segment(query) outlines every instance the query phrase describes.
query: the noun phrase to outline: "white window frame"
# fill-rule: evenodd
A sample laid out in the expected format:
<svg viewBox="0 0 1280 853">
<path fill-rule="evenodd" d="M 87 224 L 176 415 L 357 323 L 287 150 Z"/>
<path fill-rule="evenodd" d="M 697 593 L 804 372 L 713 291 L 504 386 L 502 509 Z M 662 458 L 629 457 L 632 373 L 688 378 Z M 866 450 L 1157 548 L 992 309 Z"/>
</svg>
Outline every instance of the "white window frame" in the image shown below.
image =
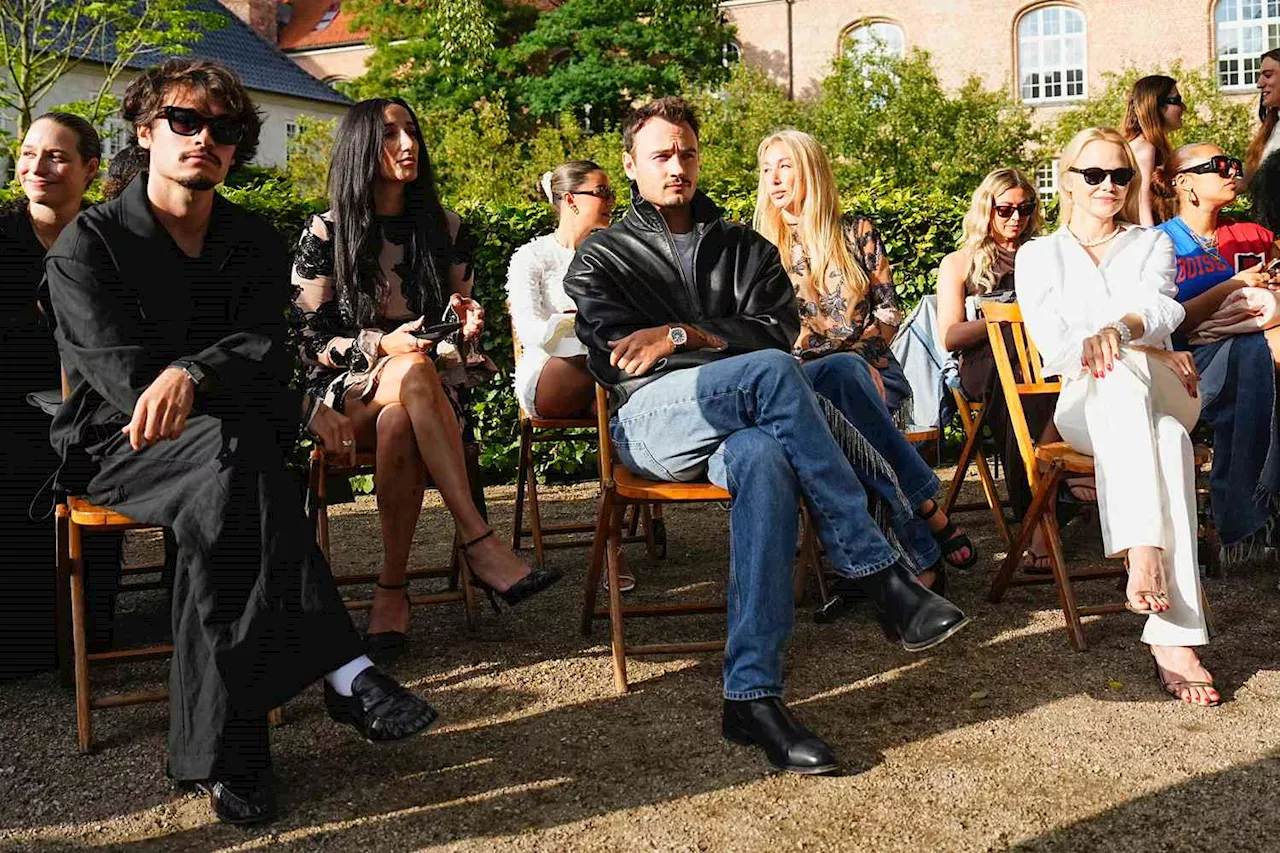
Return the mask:
<svg viewBox="0 0 1280 853">
<path fill-rule="evenodd" d="M 1016 25 L 1016 42 L 1018 47 L 1017 75 L 1015 84 L 1020 102 L 1033 105 L 1047 105 L 1079 101 L 1088 97 L 1088 24 L 1083 12 L 1075 6 L 1064 4 L 1049 4 L 1033 8 L 1018 18 Z M 1041 32 L 1030 34 L 1023 32 L 1034 19 L 1039 31 L 1046 13 L 1052 10 L 1060 12 L 1060 32 L 1046 35 Z M 1039 74 L 1040 94 L 1028 94 L 1024 71 L 1031 47 L 1035 47 L 1036 61 L 1034 72 Z M 1080 61 L 1078 67 L 1067 62 L 1068 42 L 1076 37 L 1080 42 Z M 1057 65 L 1046 65 L 1043 61 L 1044 52 L 1051 44 L 1060 52 Z M 1071 15 L 1079 19 L 1080 29 L 1078 33 L 1068 33 L 1065 27 Z M 1061 94 L 1045 95 L 1050 85 L 1061 87 Z M 1044 79 L 1046 73 L 1061 75 L 1059 79 L 1051 82 Z M 1078 72 L 1079 80 L 1074 82 L 1069 76 Z M 1074 84 L 1079 86 L 1079 92 L 1070 91 Z"/>
<path fill-rule="evenodd" d="M 100 134 L 103 157 L 109 160 L 128 146 L 129 142 L 128 126 L 123 120 L 117 117 L 113 117 L 106 120 Z"/>
<path fill-rule="evenodd" d="M 722 46 L 722 56 L 721 63 L 723 67 L 728 68 L 741 63 L 743 53 L 741 44 L 735 38 Z"/>
<path fill-rule="evenodd" d="M 1250 91 L 1255 89 L 1260 70 L 1261 54 L 1280 46 L 1280 0 L 1217 0 L 1213 7 L 1214 66 L 1219 88 L 1225 91 Z"/>
<path fill-rule="evenodd" d="M 1055 198 L 1060 190 L 1060 159 L 1055 158 L 1049 162 L 1039 164 L 1035 167 L 1033 179 L 1038 194 L 1043 201 Z M 1041 183 L 1045 178 L 1049 178 L 1047 182 Z"/>
<path fill-rule="evenodd" d="M 847 56 L 862 52 L 872 47 L 883 50 L 887 55 L 899 58 L 906 57 L 907 45 L 905 30 L 901 24 L 896 21 L 878 18 L 858 21 L 846 28 L 840 35 L 840 52 Z M 856 34 L 860 32 L 869 32 L 874 37 L 866 44 L 856 44 Z M 878 30 L 886 30 L 891 32 L 891 37 L 883 37 Z M 879 43 L 874 39 L 879 35 Z"/>
</svg>

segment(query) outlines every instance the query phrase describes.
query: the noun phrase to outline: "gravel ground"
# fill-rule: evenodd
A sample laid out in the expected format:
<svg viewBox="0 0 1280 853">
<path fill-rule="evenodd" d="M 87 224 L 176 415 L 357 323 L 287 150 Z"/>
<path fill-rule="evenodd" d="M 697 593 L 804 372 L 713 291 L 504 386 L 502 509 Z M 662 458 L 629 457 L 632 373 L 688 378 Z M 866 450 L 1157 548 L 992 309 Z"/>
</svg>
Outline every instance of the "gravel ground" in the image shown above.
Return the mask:
<svg viewBox="0 0 1280 853">
<path fill-rule="evenodd" d="M 567 573 L 556 589 L 498 617 L 485 610 L 477 632 L 469 635 L 457 604 L 416 609 L 412 618 L 412 652 L 395 669 L 396 676 L 426 693 L 441 712 L 441 724 L 424 738 L 376 748 L 326 719 L 316 688 L 287 705 L 287 723 L 272 734 L 283 817 L 268 827 L 245 831 L 213 823 L 203 799 L 174 792 L 162 774 L 167 711 L 158 704 L 96 713 L 97 752 L 87 757 L 75 753 L 73 696 L 50 674 L 0 688 L 0 850 L 491 850 L 657 850 L 1080 851 L 1280 850 L 1280 670 L 1277 665 L 1280 599 L 1270 567 L 1249 567 L 1207 582 L 1219 634 L 1206 656 L 1227 701 L 1209 711 L 1165 701 L 1139 638 L 1140 620 L 1126 614 L 1087 620 L 1088 653 L 1070 651 L 1051 586 L 1014 589 L 999 606 L 984 599 L 1001 550 L 987 513 L 961 517 L 983 552 L 978 567 L 952 578 L 954 599 L 974 618 L 971 626 L 946 645 L 915 657 L 888 643 L 868 617 L 858 612 L 833 625 L 815 625 L 802 605 L 789 658 L 788 700 L 805 722 L 829 739 L 847 766 L 842 777 L 804 778 L 772 773 L 757 753 L 719 740 L 720 657 L 649 658 L 631 664 L 632 693 L 614 695 L 601 622 L 590 638 L 577 633 L 586 551 L 552 550 L 549 563 Z M 637 545 L 629 550 L 641 602 L 723 594 L 728 515 L 716 506 L 668 510 L 669 558 L 652 564 Z M 376 508 L 366 497 L 333 513 L 336 573 L 375 570 L 380 557 Z M 723 635 L 722 616 L 632 621 L 628 634 L 638 640 Z M 448 518 L 429 495 L 413 565 L 437 565 L 446 558 Z M 591 519 L 591 487 L 547 489 L 547 517 Z M 163 601 L 143 592 L 122 603 L 121 633 L 164 622 Z M 105 688 L 160 683 L 164 668 L 151 663 L 103 673 L 95 682 Z M 1079 564 L 1098 561 L 1097 528 L 1080 523 L 1068 529 L 1067 550 Z M 490 490 L 490 508 L 498 530 L 510 530 L 512 489 Z M 1084 601 L 1116 599 L 1110 581 L 1082 585 Z"/>
</svg>

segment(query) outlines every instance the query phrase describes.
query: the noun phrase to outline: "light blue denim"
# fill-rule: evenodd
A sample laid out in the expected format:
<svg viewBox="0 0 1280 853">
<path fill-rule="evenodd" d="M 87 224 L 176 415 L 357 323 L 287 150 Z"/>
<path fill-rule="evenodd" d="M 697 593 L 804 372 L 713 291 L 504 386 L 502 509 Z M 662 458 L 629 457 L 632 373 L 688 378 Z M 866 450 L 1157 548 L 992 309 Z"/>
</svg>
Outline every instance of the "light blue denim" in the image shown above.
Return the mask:
<svg viewBox="0 0 1280 853">
<path fill-rule="evenodd" d="M 782 695 L 783 656 L 793 623 L 792 579 L 800 497 L 806 498 L 820 539 L 838 573 L 858 578 L 889 567 L 898 557 L 869 515 L 863 485 L 832 435 L 804 371 L 789 353 L 766 349 L 666 374 L 632 393 L 610 424 L 619 459 L 636 474 L 662 480 L 691 481 L 705 476 L 732 494 L 727 638 L 724 666 L 724 698 L 735 701 Z"/>
<path fill-rule="evenodd" d="M 892 470 L 892 477 L 879 475 L 869 468 L 856 469 L 865 488 L 885 500 L 892 514 L 891 521 L 904 547 L 912 554 L 917 572 L 930 568 L 941 557 L 941 548 L 930 532 L 927 523 L 915 514 L 915 508 L 936 495 L 940 484 L 932 469 L 897 428 L 871 377 L 869 365 L 862 357 L 851 353 L 836 353 L 805 362 L 803 369 L 816 393 L 828 399 L 881 455 Z"/>
</svg>

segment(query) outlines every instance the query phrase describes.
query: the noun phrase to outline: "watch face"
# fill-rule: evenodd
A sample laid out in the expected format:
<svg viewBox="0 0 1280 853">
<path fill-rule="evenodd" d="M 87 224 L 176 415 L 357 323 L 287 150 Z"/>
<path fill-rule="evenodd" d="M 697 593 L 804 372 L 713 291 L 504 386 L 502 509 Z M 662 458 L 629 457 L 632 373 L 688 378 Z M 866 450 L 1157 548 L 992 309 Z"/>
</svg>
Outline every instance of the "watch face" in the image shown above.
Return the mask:
<svg viewBox="0 0 1280 853">
<path fill-rule="evenodd" d="M 672 327 L 669 332 L 669 337 L 673 344 L 680 346 L 684 345 L 687 341 L 687 333 L 683 328 L 677 327 Z"/>
</svg>

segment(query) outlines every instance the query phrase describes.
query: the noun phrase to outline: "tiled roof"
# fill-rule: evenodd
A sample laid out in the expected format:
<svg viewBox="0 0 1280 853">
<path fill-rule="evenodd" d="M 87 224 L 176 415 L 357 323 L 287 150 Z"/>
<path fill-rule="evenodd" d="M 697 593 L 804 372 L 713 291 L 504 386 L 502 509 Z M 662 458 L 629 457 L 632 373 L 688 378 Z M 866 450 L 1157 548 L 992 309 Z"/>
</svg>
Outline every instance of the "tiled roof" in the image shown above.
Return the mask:
<svg viewBox="0 0 1280 853">
<path fill-rule="evenodd" d="M 202 11 L 219 14 L 227 21 L 222 28 L 206 32 L 202 38 L 192 44 L 190 52 L 184 55 L 219 61 L 234 70 L 248 88 L 258 91 L 344 105 L 352 103 L 349 99 L 310 75 L 291 60 L 275 45 L 270 43 L 216 0 L 194 0 L 192 6 Z M 128 64 L 133 68 L 147 68 L 164 58 L 158 52 L 148 52 L 137 57 Z M 108 63 L 113 56 L 94 49 L 84 58 Z M 102 40 L 110 45 L 112 40 Z"/>
<path fill-rule="evenodd" d="M 307 50 L 319 48 L 363 44 L 367 39 L 367 32 L 351 29 L 351 15 L 341 10 L 341 0 L 291 0 L 292 13 L 289 21 L 280 31 L 278 39 L 280 48 L 287 51 Z"/>
</svg>

